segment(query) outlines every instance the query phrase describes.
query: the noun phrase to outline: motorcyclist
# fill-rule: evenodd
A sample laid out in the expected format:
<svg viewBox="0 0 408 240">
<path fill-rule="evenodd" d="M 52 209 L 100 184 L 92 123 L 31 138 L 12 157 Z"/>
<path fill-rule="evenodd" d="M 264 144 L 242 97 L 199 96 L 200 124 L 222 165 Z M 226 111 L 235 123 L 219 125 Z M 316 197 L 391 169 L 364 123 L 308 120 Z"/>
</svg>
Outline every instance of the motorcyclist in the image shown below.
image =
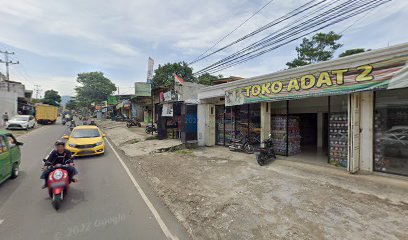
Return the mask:
<svg viewBox="0 0 408 240">
<path fill-rule="evenodd" d="M 58 167 L 62 165 L 69 165 L 67 166 L 61 167 L 67 171 L 69 176 L 70 182 L 76 182 L 76 179 L 72 178 L 78 173 L 74 166 L 74 165 L 71 152 L 65 149 L 65 143 L 62 141 L 58 140 L 54 145 L 55 145 L 55 149 L 49 154 L 44 163 L 43 172 L 40 178 L 45 180 L 45 182 L 42 188 L 46 188 L 47 186 L 48 175 L 54 170 L 54 167 Z M 48 166 L 53 166 L 49 169 Z"/>
<path fill-rule="evenodd" d="M 75 128 L 76 126 L 75 120 L 71 120 L 70 122 L 70 126 L 68 127 L 72 128 Z"/>
</svg>

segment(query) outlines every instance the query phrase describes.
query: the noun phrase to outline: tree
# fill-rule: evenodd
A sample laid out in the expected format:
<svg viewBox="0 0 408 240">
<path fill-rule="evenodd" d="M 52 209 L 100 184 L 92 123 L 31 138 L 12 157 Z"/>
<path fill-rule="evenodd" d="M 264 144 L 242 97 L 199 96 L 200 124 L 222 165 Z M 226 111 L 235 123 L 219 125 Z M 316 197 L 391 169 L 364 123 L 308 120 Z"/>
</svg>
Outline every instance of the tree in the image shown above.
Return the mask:
<svg viewBox="0 0 408 240">
<path fill-rule="evenodd" d="M 350 49 L 345 51 L 339 55 L 339 57 L 343 57 L 352 55 L 364 52 L 367 51 L 363 48 L 358 48 L 354 49 Z"/>
<path fill-rule="evenodd" d="M 304 38 L 300 46 L 296 47 L 297 54 L 297 58 L 290 62 L 285 63 L 289 68 L 293 68 L 310 64 L 328 60 L 332 59 L 335 51 L 343 45 L 336 42 L 343 36 L 332 31 L 328 33 L 318 33 L 314 35 L 311 39 Z"/>
<path fill-rule="evenodd" d="M 67 110 L 68 109 L 69 110 L 73 110 L 77 108 L 77 102 L 73 99 L 72 99 L 68 101 L 65 106 Z"/>
<path fill-rule="evenodd" d="M 215 76 L 208 73 L 205 73 L 201 75 L 197 78 L 197 82 L 200 84 L 207 85 L 212 85 L 213 81 L 217 80 L 223 77 L 222 75 Z"/>
<path fill-rule="evenodd" d="M 57 91 L 53 90 L 49 90 L 45 91 L 43 100 L 42 101 L 43 103 L 56 106 L 59 106 L 61 101 L 61 97 L 58 93 Z"/>
<path fill-rule="evenodd" d="M 185 62 L 179 62 L 177 63 L 168 63 L 164 65 L 159 65 L 157 69 L 155 70 L 155 74 L 152 81 L 154 89 L 155 88 L 161 87 L 166 88 L 168 88 L 174 85 L 174 78 L 173 74 L 175 73 L 185 81 L 188 82 L 196 82 L 196 78 L 193 75 L 193 69 Z"/>
<path fill-rule="evenodd" d="M 106 100 L 112 93 L 116 91 L 116 86 L 107 78 L 106 78 L 102 72 L 87 72 L 85 73 L 79 73 L 77 77 L 77 81 L 80 85 L 75 88 L 76 94 L 76 101 L 78 106 L 90 107 L 92 103 L 98 103 Z"/>
</svg>

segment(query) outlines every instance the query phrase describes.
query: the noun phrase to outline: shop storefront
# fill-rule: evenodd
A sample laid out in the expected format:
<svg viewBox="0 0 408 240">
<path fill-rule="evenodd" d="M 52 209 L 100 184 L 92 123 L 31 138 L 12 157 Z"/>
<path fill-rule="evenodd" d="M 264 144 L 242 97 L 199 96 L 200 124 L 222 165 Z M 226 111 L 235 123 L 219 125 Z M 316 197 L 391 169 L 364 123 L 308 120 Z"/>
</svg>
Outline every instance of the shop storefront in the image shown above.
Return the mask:
<svg viewBox="0 0 408 240">
<path fill-rule="evenodd" d="M 199 95 L 200 104 L 198 110 L 199 118 L 204 119 L 204 124 L 198 127 L 199 144 L 209 146 L 216 145 L 228 145 L 232 138 L 239 136 L 255 136 L 260 141 L 272 135 L 275 150 L 280 156 L 295 157 L 304 161 L 327 163 L 346 168 L 349 172 L 366 171 L 377 171 L 396 174 L 408 175 L 408 71 L 407 63 L 408 57 L 408 44 L 400 45 L 303 67 L 205 88 Z"/>
</svg>

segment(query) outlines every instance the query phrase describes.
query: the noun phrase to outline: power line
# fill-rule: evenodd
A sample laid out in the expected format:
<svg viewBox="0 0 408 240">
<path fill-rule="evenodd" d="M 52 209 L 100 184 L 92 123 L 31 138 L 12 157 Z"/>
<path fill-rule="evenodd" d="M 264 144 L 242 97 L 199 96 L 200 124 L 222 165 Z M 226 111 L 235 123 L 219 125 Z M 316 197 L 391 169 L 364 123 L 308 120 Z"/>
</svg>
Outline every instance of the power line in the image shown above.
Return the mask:
<svg viewBox="0 0 408 240">
<path fill-rule="evenodd" d="M 10 78 L 9 69 L 9 65 L 19 64 L 19 61 L 15 62 L 9 60 L 9 55 L 13 55 L 15 54 L 14 52 L 2 51 L 0 49 L 0 53 L 3 53 L 4 55 L 4 60 L 1 60 L 0 58 L 0 63 L 5 63 L 6 69 L 7 88 L 7 91 L 10 92 Z"/>
<path fill-rule="evenodd" d="M 199 59 L 205 54 L 209 51 L 211 50 L 221 42 L 224 40 L 241 27 L 255 16 L 258 14 L 265 8 L 275 0 L 271 0 L 269 1 L 259 9 L 255 12 L 248 18 L 240 24 L 230 32 L 221 38 L 213 45 L 205 51 L 195 59 L 191 62 L 189 64 L 195 63 Z"/>
<path fill-rule="evenodd" d="M 317 31 L 362 13 L 375 8 L 392 0 L 362 0 L 358 1 L 354 0 L 350 0 L 316 16 L 313 16 L 297 25 L 290 28 L 291 24 L 246 47 L 227 57 L 195 73 L 197 75 L 206 72 L 213 73 L 244 62 L 270 51 L 294 41 L 309 34 Z M 306 35 L 302 33 L 307 31 Z M 282 30 L 286 30 L 283 33 Z"/>
<path fill-rule="evenodd" d="M 319 5 L 327 1 L 328 0 L 320 0 L 319 2 L 315 2 L 318 0 L 312 0 L 308 2 L 295 9 L 288 13 L 274 20 L 254 31 L 222 47 L 217 50 L 203 56 L 190 63 L 191 64 L 197 63 L 198 62 L 213 55 L 234 45 L 258 34 L 270 28 L 298 15 L 309 10 L 310 9 Z"/>
<path fill-rule="evenodd" d="M 41 86 L 39 85 L 34 85 L 34 90 L 36 97 L 36 99 L 39 99 L 40 95 L 42 91 Z"/>
</svg>

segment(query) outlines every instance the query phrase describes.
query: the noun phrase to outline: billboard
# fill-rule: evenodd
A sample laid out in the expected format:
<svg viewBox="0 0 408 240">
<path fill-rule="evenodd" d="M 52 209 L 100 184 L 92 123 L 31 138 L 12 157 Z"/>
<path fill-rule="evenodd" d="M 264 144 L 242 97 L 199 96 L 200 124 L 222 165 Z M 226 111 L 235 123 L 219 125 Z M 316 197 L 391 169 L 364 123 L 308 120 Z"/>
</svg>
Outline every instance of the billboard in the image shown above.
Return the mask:
<svg viewBox="0 0 408 240">
<path fill-rule="evenodd" d="M 390 89 L 408 87 L 408 68 L 406 64 L 408 56 L 403 56 L 387 60 L 344 69 L 334 69 L 298 76 L 294 76 L 287 79 L 274 79 L 267 82 L 257 83 L 239 88 L 225 91 L 225 105 L 230 106 L 269 101 L 269 102 L 322 96 L 338 95 L 371 90 Z"/>
<path fill-rule="evenodd" d="M 150 83 L 136 82 L 135 85 L 135 96 L 140 97 L 150 97 L 151 95 L 151 85 Z"/>
<path fill-rule="evenodd" d="M 147 83 L 151 83 L 153 78 L 154 61 L 153 59 L 149 57 L 148 60 L 148 64 L 147 79 Z"/>
</svg>

